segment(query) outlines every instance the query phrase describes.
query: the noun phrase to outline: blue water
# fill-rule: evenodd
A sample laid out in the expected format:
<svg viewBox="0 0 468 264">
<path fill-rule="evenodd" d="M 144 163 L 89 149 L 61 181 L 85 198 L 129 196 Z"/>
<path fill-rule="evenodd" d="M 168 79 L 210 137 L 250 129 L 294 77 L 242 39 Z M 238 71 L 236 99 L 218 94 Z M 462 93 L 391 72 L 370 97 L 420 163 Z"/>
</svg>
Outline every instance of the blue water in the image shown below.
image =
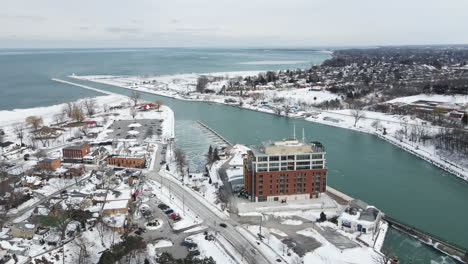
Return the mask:
<svg viewBox="0 0 468 264">
<path fill-rule="evenodd" d="M 188 73 L 193 72 L 201 73 L 208 72 L 302 68 L 317 64 L 330 56 L 326 53 L 307 51 L 287 51 L 228 49 L 209 49 L 163 48 L 158 49 L 94 49 L 30 50 L 0 50 L 0 110 L 45 106 L 70 101 L 89 96 L 95 96 L 99 93 L 82 89 L 78 89 L 51 81 L 53 77 L 62 78 L 72 74 L 81 75 L 132 75 Z M 302 61 L 306 63 L 265 65 L 247 64 L 242 63 L 256 61 Z"/>
</svg>

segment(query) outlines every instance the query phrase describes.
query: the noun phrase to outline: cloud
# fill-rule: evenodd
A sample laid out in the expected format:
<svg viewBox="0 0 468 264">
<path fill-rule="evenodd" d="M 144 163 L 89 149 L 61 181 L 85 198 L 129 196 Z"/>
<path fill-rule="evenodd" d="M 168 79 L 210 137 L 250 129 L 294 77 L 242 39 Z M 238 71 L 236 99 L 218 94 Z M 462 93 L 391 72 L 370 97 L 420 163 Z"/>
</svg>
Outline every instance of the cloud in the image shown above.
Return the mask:
<svg viewBox="0 0 468 264">
<path fill-rule="evenodd" d="M 173 24 L 177 24 L 181 22 L 181 20 L 177 19 L 172 19 L 170 22 Z"/>
<path fill-rule="evenodd" d="M 42 16 L 32 15 L 15 15 L 1 14 L 2 17 L 5 18 L 20 20 L 37 22 L 42 21 L 48 20 L 47 19 L 47 18 Z"/>
<path fill-rule="evenodd" d="M 82 26 L 84 27 L 79 27 L 79 30 L 83 31 L 87 31 L 91 29 L 90 27 Z"/>
<path fill-rule="evenodd" d="M 118 33 L 133 34 L 137 34 L 141 32 L 141 29 L 139 28 L 135 28 L 117 27 L 110 27 L 106 28 L 106 31 L 113 33 Z"/>
</svg>

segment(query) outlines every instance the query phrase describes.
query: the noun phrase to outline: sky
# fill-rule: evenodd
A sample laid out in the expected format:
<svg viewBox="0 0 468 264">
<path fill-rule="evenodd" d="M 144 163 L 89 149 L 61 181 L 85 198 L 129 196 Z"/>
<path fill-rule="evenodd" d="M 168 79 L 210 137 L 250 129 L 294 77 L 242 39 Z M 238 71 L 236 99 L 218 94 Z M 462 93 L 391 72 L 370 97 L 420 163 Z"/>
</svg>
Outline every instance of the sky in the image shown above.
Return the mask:
<svg viewBox="0 0 468 264">
<path fill-rule="evenodd" d="M 58 0 L 2 0 L 0 12 L 0 48 L 58 48 L 153 47 L 314 47 L 341 46 L 408 45 L 449 44 L 468 44 L 468 0 L 276 0 L 97 0 L 82 0 L 78 1 Z"/>
</svg>

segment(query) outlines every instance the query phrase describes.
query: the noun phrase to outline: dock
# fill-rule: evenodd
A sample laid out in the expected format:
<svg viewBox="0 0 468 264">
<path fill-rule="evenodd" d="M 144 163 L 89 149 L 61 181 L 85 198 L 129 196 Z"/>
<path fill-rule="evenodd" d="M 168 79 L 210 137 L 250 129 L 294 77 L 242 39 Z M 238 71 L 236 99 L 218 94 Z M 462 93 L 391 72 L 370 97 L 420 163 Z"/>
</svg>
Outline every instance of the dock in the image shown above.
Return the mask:
<svg viewBox="0 0 468 264">
<path fill-rule="evenodd" d="M 217 138 L 228 146 L 232 146 L 232 144 L 225 138 L 217 132 L 202 122 L 198 120 L 195 122 L 198 124 L 207 131 L 215 137 Z"/>
</svg>

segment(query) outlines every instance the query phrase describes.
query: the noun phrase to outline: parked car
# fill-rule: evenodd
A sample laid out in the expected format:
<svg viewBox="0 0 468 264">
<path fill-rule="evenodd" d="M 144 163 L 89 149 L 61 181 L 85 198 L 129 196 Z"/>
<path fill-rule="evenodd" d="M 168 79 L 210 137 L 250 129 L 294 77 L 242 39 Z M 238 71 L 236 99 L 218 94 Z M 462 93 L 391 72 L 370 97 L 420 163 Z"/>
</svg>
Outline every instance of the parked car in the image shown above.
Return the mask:
<svg viewBox="0 0 468 264">
<path fill-rule="evenodd" d="M 175 213 L 173 213 L 168 216 L 170 219 L 173 219 L 179 216 L 179 214 Z"/>
<path fill-rule="evenodd" d="M 166 205 L 167 204 L 162 203 L 158 205 L 158 208 L 163 209 L 163 210 L 169 207 Z"/>
<path fill-rule="evenodd" d="M 175 212 L 171 209 L 169 209 L 163 212 L 167 215 L 169 215 Z"/>
<path fill-rule="evenodd" d="M 180 216 L 175 216 L 177 217 L 173 218 L 174 221 L 178 221 L 182 219 L 181 218 Z"/>
</svg>

